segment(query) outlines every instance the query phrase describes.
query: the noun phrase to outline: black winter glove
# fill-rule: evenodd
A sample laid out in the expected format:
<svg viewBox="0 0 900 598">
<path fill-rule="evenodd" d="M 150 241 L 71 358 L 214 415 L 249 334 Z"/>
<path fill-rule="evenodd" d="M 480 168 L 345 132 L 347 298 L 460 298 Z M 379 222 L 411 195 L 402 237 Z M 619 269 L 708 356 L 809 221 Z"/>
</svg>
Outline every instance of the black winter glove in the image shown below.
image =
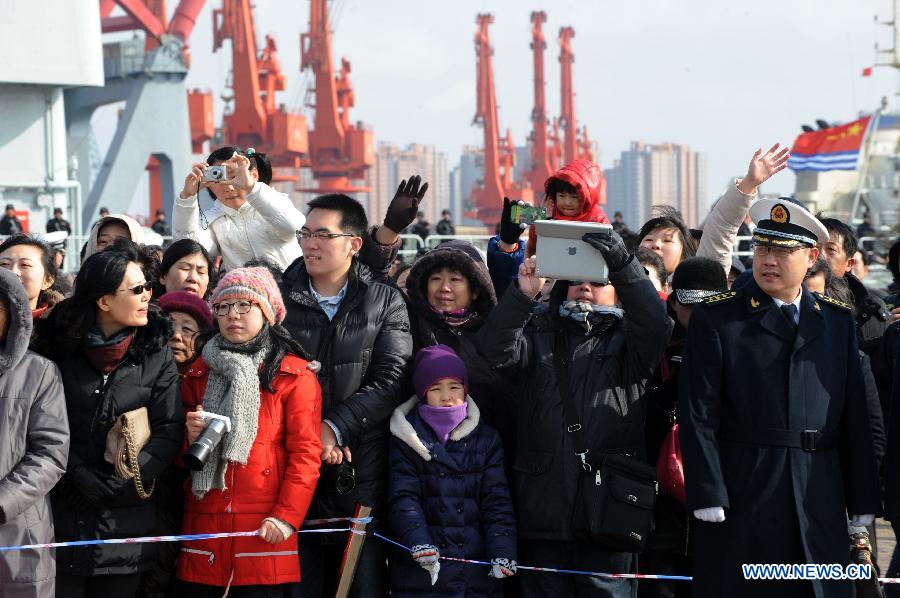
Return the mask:
<svg viewBox="0 0 900 598">
<path fill-rule="evenodd" d="M 527 227 L 523 228 L 520 224 L 511 221 L 511 211 L 512 205 L 516 202 L 511 202 L 508 197 L 504 197 L 504 202 L 501 215 L 499 235 L 501 242 L 508 244 L 516 244 Z"/>
<path fill-rule="evenodd" d="M 127 484 L 132 483 L 131 480 L 120 478 L 114 475 L 105 474 L 87 465 L 81 465 L 64 476 L 68 483 L 72 485 L 77 492 L 94 505 L 102 505 L 111 502 Z"/>
<path fill-rule="evenodd" d="M 421 184 L 421 178 L 418 174 L 408 180 L 402 180 L 393 199 L 389 205 L 383 222 L 384 226 L 398 234 L 415 221 L 419 209 L 419 205 L 428 188 L 428 183 Z"/>
<path fill-rule="evenodd" d="M 631 255 L 626 248 L 623 240 L 619 234 L 612 229 L 607 233 L 587 233 L 583 235 L 582 240 L 596 249 L 601 253 L 608 266 L 610 272 L 618 272 L 629 262 Z"/>
</svg>

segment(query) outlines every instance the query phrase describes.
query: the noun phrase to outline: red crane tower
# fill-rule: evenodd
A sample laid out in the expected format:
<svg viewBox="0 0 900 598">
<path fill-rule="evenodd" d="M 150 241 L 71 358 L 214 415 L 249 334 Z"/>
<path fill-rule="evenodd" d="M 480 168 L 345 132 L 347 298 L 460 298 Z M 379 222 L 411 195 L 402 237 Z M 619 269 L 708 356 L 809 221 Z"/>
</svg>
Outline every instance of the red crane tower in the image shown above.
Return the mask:
<svg viewBox="0 0 900 598">
<path fill-rule="evenodd" d="M 548 157 L 550 162 L 551 170 L 555 170 L 560 168 L 565 165 L 562 161 L 562 154 L 563 150 L 562 145 L 562 141 L 560 135 L 560 127 L 559 118 L 555 117 L 552 120 L 552 128 L 549 137 Z"/>
<path fill-rule="evenodd" d="M 327 0 L 311 0 L 309 32 L 301 35 L 301 70 L 311 68 L 315 79 L 314 96 L 315 128 L 309 132 L 310 154 L 308 164 L 319 185 L 319 189 L 301 189 L 312 192 L 367 192 L 369 187 L 353 187 L 349 181 L 364 178 L 366 170 L 374 164 L 374 148 L 372 132 L 364 127 L 362 123 L 350 124 L 349 109 L 354 106 L 354 94 L 349 78 L 350 62 L 343 58 L 340 73 L 336 77 L 331 57 L 331 34 L 328 21 Z"/>
<path fill-rule="evenodd" d="M 529 170 L 525 173 L 525 178 L 529 181 L 536 196 L 540 195 L 544 187 L 545 182 L 553 173 L 553 168 L 557 165 L 552 162 L 548 145 L 548 127 L 545 97 L 544 64 L 544 51 L 546 47 L 546 42 L 542 30 L 542 25 L 546 22 L 547 18 L 545 11 L 536 11 L 531 13 L 532 33 L 532 41 L 530 46 L 533 52 L 534 84 L 534 105 L 531 117 L 533 129 L 529 138 L 531 147 L 530 154 L 531 162 Z"/>
<path fill-rule="evenodd" d="M 578 158 L 596 162 L 596 157 L 593 151 L 592 143 L 589 137 L 587 127 L 586 125 L 582 125 L 578 133 Z"/>
<path fill-rule="evenodd" d="M 477 218 L 487 225 L 492 226 L 498 222 L 502 208 L 502 202 L 504 195 L 514 200 L 523 200 L 531 203 L 533 199 L 532 189 L 526 184 L 517 184 L 512 182 L 512 167 L 515 161 L 515 150 L 510 132 L 501 140 L 499 136 L 499 125 L 492 64 L 493 50 L 490 43 L 489 28 L 494 19 L 492 14 L 478 14 L 476 20 L 478 27 L 475 36 L 475 44 L 477 63 L 477 107 L 473 123 L 483 127 L 484 139 L 484 174 L 481 186 L 472 189 L 472 198 Z"/>
<path fill-rule="evenodd" d="M 560 53 L 559 58 L 561 69 L 561 100 L 560 123 L 564 133 L 563 150 L 563 163 L 569 163 L 575 160 L 578 156 L 575 109 L 574 102 L 574 89 L 572 71 L 572 65 L 574 61 L 574 56 L 571 46 L 571 40 L 575 34 L 573 27 L 562 27 L 559 32 Z"/>
<path fill-rule="evenodd" d="M 232 79 L 233 105 L 230 112 L 224 115 L 223 135 L 225 142 L 243 148 L 251 147 L 268 154 L 273 165 L 275 181 L 297 181 L 302 158 L 308 155 L 307 123 L 304 115 L 287 112 L 283 106 L 276 105 L 276 92 L 285 90 L 285 79 L 278 60 L 276 42 L 268 35 L 263 51 L 258 50 L 250 0 L 223 0 L 222 8 L 213 11 L 214 51 L 220 49 L 226 39 L 230 39 L 232 48 Z"/>
</svg>

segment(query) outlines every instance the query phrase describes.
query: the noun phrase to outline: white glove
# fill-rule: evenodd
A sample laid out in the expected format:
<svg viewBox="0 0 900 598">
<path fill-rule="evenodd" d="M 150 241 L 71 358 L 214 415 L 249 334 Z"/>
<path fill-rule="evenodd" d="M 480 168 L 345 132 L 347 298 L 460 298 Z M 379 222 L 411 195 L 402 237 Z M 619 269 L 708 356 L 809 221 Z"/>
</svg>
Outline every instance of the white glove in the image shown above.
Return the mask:
<svg viewBox="0 0 900 598">
<path fill-rule="evenodd" d="M 850 521 L 850 525 L 860 527 L 866 527 L 870 525 L 874 522 L 875 516 L 874 514 L 864 514 L 862 515 L 858 515 L 852 516 Z"/>
<path fill-rule="evenodd" d="M 517 563 L 514 559 L 498 558 L 491 559 L 492 567 L 488 575 L 493 578 L 498 579 L 503 579 L 515 575 L 517 570 Z"/>
<path fill-rule="evenodd" d="M 699 520 L 706 522 L 716 523 L 725 521 L 724 507 L 712 507 L 702 509 L 694 510 L 693 515 Z"/>
<path fill-rule="evenodd" d="M 411 554 L 413 559 L 424 569 L 429 573 L 431 580 L 431 586 L 435 585 L 438 578 L 440 567 L 439 559 L 440 555 L 438 550 L 434 545 L 416 545 L 411 548 Z"/>
</svg>

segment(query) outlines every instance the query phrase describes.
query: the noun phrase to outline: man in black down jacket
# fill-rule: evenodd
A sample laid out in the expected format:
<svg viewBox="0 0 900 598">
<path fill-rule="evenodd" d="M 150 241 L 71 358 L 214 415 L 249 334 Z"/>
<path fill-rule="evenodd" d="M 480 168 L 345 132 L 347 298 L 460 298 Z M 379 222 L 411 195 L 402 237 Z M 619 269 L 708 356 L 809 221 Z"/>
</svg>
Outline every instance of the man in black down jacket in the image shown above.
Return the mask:
<svg viewBox="0 0 900 598">
<path fill-rule="evenodd" d="M 491 366 L 507 371 L 517 384 L 518 449 L 515 464 L 516 500 L 521 561 L 538 566 L 622 573 L 636 572 L 636 554 L 612 552 L 596 545 L 574 540 L 571 527 L 575 491 L 582 468 L 566 428 L 562 401 L 554 367 L 554 348 L 559 340 L 565 348 L 569 379 L 591 454 L 607 452 L 627 453 L 641 460 L 644 456 L 643 417 L 639 399 L 667 344 L 673 326 L 643 268 L 626 249 L 617 232 L 607 239 L 586 234 L 584 239 L 602 252 L 610 269 L 610 284 L 558 281 L 551 292 L 549 307 L 540 306 L 533 299 L 545 282 L 534 275 L 534 258 L 529 258 L 520 268 L 517 290 L 508 289 L 479 332 L 479 347 Z M 635 581 L 584 576 L 538 575 L 522 587 L 525 598 L 553 596 L 607 597 L 634 596 Z"/>
<path fill-rule="evenodd" d="M 317 375 L 322 388 L 322 422 L 323 470 L 309 514 L 313 517 L 350 517 L 357 504 L 373 506 L 377 516 L 386 499 L 389 430 L 388 423 L 392 411 L 403 399 L 401 392 L 412 343 L 406 306 L 398 289 L 375 281 L 371 270 L 358 259 L 367 225 L 364 208 L 350 197 L 335 194 L 319 197 L 310 202 L 306 223 L 299 233 L 304 256 L 289 267 L 280 286 L 288 312 L 283 326 L 323 365 Z M 332 596 L 346 536 L 310 537 L 301 553 L 302 596 Z M 385 546 L 377 541 L 366 541 L 350 596 L 358 597 L 386 595 Z"/>
</svg>

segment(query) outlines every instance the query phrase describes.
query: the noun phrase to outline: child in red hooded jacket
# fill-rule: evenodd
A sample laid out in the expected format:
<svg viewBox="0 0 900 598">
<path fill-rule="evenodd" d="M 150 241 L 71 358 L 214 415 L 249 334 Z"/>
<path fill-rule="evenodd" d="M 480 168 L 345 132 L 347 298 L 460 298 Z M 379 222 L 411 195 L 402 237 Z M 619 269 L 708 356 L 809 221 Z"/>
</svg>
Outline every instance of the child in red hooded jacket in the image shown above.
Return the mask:
<svg viewBox="0 0 900 598">
<path fill-rule="evenodd" d="M 568 164 L 558 171 L 545 182 L 545 202 L 549 219 L 558 220 L 604 223 L 609 223 L 609 219 L 601 206 L 605 201 L 606 184 L 600 166 L 588 160 L 579 159 Z M 532 224 L 529 231 L 529 238 L 526 250 L 526 257 L 533 256 L 536 250 L 537 238 L 536 230 Z"/>
</svg>

